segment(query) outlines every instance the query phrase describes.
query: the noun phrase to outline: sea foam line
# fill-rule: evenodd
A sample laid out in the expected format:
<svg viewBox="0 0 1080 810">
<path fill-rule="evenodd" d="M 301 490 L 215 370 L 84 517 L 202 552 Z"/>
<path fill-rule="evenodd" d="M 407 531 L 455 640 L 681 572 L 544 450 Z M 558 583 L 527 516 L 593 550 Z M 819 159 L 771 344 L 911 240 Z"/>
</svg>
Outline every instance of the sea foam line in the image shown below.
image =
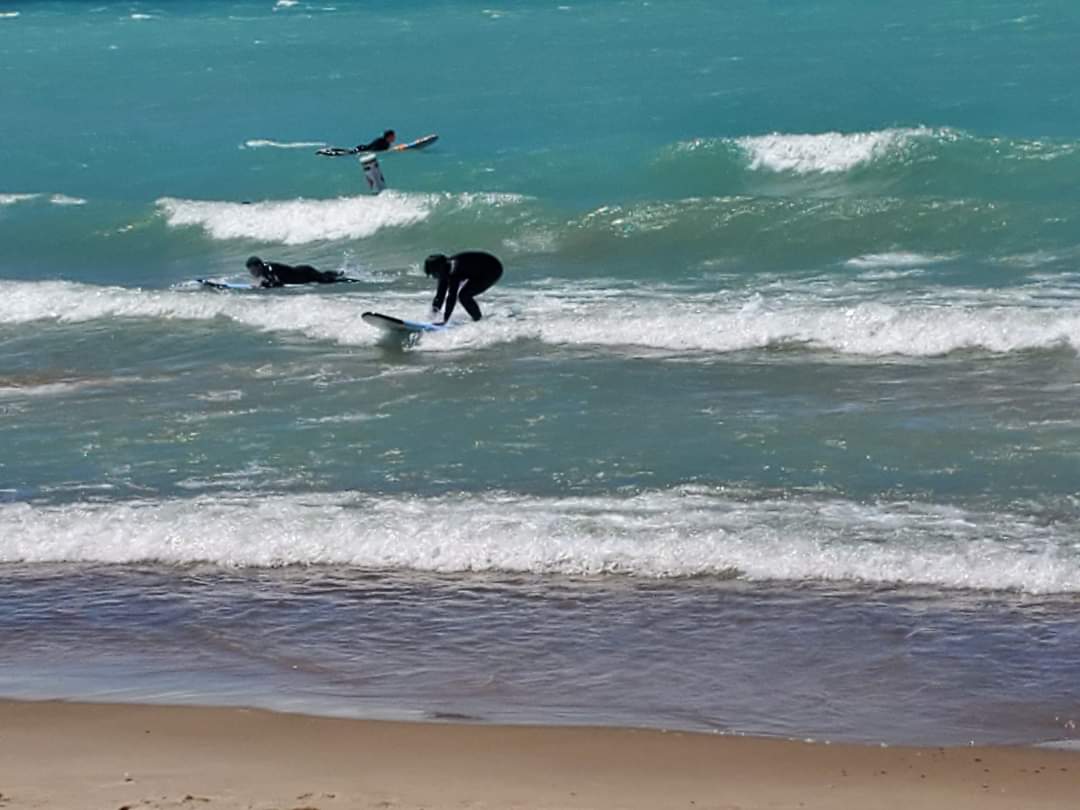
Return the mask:
<svg viewBox="0 0 1080 810">
<path fill-rule="evenodd" d="M 497 288 L 484 298 L 489 317 L 480 323 L 425 336 L 416 349 L 427 351 L 475 350 L 526 339 L 559 346 L 597 347 L 614 351 L 656 350 L 684 356 L 688 353 L 721 353 L 794 346 L 851 356 L 943 356 L 955 351 L 976 350 L 1002 354 L 1067 347 L 1080 352 L 1080 308 L 1073 302 L 1035 306 L 1021 299 L 1011 306 L 973 300 L 951 303 L 826 302 L 805 293 L 775 300 L 709 297 L 657 291 L 628 295 L 600 291 L 593 293 L 567 285 L 558 295 L 530 290 Z M 293 332 L 346 345 L 372 345 L 381 335 L 360 321 L 362 311 L 375 308 L 421 319 L 429 298 L 427 294 L 379 292 L 377 301 L 354 293 L 302 290 L 293 295 L 212 293 L 207 291 L 143 290 L 59 282 L 0 282 L 0 323 L 17 324 L 45 320 L 74 323 L 105 319 L 207 320 L 224 317 L 245 326 L 268 331 Z"/>
<path fill-rule="evenodd" d="M 488 572 L 655 577 L 719 576 L 755 580 L 855 582 L 1047 593 L 1080 592 L 1080 531 L 1074 521 L 1047 524 L 1019 515 L 909 502 L 868 504 L 803 496 L 759 499 L 741 498 L 722 489 L 689 487 L 619 496 L 553 498 L 501 492 L 431 497 L 334 494 L 248 496 L 240 493 L 182 499 L 60 505 L 0 504 L 0 562 L 201 563 L 248 567 L 321 564 L 441 572 Z"/>
<path fill-rule="evenodd" d="M 151 291 L 113 287 L 99 287 L 68 282 L 0 282 L 0 323 L 18 324 L 41 320 L 52 320 L 62 323 L 80 323 L 103 319 L 144 319 L 205 321 L 224 317 L 239 324 L 266 331 L 299 332 L 318 340 L 330 340 L 349 345 L 372 345 L 380 335 L 359 319 L 366 307 L 363 301 L 348 295 L 320 296 L 316 307 L 308 295 L 273 296 L 220 294 L 202 290 L 184 292 L 171 290 Z"/>
</svg>

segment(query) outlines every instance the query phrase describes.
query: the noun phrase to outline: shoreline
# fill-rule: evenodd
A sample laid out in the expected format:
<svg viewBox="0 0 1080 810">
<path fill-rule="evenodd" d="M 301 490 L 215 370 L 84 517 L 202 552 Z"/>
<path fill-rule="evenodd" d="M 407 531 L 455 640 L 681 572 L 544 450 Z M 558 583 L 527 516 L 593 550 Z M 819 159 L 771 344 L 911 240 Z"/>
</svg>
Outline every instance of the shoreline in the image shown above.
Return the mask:
<svg viewBox="0 0 1080 810">
<path fill-rule="evenodd" d="M 1080 752 L 1046 747 L 898 747 L 820 743 L 688 732 L 581 726 L 524 726 L 360 720 L 270 712 L 262 709 L 0 700 L 0 804 L 5 808 L 182 808 L 448 808 L 473 807 L 562 808 L 840 808 L 1073 808 L 1080 791 Z"/>
</svg>

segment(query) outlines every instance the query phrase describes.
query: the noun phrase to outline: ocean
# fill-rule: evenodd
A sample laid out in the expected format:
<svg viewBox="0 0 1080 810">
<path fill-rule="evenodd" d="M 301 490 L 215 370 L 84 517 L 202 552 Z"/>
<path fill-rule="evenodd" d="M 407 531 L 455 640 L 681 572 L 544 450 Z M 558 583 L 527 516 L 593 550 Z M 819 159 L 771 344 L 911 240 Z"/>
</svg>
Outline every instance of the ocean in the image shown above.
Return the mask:
<svg viewBox="0 0 1080 810">
<path fill-rule="evenodd" d="M 1080 12 L 1064 0 L 879 4 L 840 0 L 508 2 L 99 2 L 6 0 L 0 17 L 0 696 L 243 705 L 361 717 L 619 725 L 886 743 L 1030 743 L 1080 741 L 1080 51 Z M 389 340 L 359 319 L 367 309 L 424 320 L 433 294 L 423 257 L 472 249 L 498 254 L 507 272 L 479 301 L 486 318 L 408 341 Z M 244 281 L 247 256 L 347 272 L 358 284 L 249 292 L 200 289 L 194 278 Z M 392 126 L 403 141 L 438 132 L 435 146 L 379 158 L 389 189 L 371 196 L 356 158 L 315 156 L 321 145 L 355 146 Z"/>
</svg>

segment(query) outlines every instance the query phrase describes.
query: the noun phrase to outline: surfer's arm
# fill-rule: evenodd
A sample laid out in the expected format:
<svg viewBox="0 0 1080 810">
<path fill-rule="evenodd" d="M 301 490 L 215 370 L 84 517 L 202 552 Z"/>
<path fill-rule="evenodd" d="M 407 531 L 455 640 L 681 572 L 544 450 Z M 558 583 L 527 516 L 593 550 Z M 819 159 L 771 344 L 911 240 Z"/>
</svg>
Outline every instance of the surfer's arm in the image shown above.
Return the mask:
<svg viewBox="0 0 1080 810">
<path fill-rule="evenodd" d="M 446 296 L 449 284 L 449 279 L 444 275 L 439 278 L 436 293 L 432 303 L 432 310 L 437 311 L 441 309 Z"/>
<path fill-rule="evenodd" d="M 456 280 L 452 280 L 448 285 L 448 293 L 442 323 L 448 322 L 457 302 L 458 294 L 458 288 L 461 284 Z"/>
</svg>

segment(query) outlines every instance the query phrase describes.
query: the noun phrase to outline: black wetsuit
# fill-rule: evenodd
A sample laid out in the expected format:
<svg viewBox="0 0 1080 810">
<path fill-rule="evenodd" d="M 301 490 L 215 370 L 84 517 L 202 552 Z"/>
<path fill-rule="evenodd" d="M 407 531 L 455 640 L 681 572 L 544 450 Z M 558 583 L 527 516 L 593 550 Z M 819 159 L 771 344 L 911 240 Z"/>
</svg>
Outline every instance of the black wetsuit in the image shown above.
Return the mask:
<svg viewBox="0 0 1080 810">
<path fill-rule="evenodd" d="M 264 288 L 273 288 L 291 285 L 314 283 L 334 283 L 346 280 L 340 272 L 324 272 L 308 265 L 291 266 L 286 264 L 275 262 L 263 262 L 264 271 L 260 274 L 261 280 L 258 286 Z"/>
<path fill-rule="evenodd" d="M 498 281 L 503 273 L 503 267 L 499 259 L 489 253 L 477 251 L 466 251 L 449 257 L 450 269 L 439 274 L 437 291 L 432 306 L 435 311 L 441 309 L 445 298 L 444 322 L 449 320 L 458 299 L 474 321 L 481 320 L 482 314 L 473 297 L 488 289 Z"/>
<path fill-rule="evenodd" d="M 361 144 L 356 147 L 356 152 L 373 152 L 386 151 L 390 149 L 391 145 L 390 141 L 384 136 L 379 136 L 371 142 L 367 144 Z"/>
</svg>

